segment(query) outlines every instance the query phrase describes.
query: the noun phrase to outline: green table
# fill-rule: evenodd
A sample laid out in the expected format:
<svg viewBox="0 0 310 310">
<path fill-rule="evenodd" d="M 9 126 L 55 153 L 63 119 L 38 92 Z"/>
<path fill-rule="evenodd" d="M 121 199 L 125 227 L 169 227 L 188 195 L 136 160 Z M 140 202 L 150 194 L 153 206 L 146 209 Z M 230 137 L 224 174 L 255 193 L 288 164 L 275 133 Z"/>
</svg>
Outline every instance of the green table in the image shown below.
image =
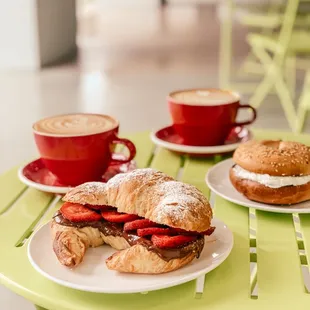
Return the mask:
<svg viewBox="0 0 310 310">
<path fill-rule="evenodd" d="M 235 244 L 231 254 L 223 264 L 206 276 L 204 291 L 199 299 L 195 293 L 195 280 L 173 288 L 142 294 L 115 295 L 81 292 L 58 285 L 46 279 L 34 270 L 28 261 L 26 253 L 28 239 L 35 228 L 51 219 L 52 215 L 60 205 L 59 197 L 28 188 L 17 180 L 17 167 L 0 176 L 1 193 L 0 198 L 0 283 L 38 305 L 47 309 L 60 310 L 70 309 L 75 310 L 82 310 L 156 309 L 160 310 L 185 309 L 231 309 L 242 310 L 267 308 L 268 309 L 310 309 L 310 297 L 305 287 L 301 269 L 307 269 L 307 254 L 310 250 L 310 215 L 300 215 L 300 224 L 294 224 L 293 215 L 257 212 L 254 219 L 253 211 L 226 201 L 216 196 L 215 201 L 215 215 L 226 223 L 234 233 Z M 182 181 L 192 183 L 202 190 L 206 196 L 210 194 L 203 180 L 207 170 L 222 158 L 218 156 L 207 159 L 198 159 L 181 157 L 164 149 L 156 149 L 149 138 L 148 132 L 128 136 L 136 143 L 138 151 L 136 159 L 139 167 L 151 166 L 175 177 L 179 176 Z M 310 145 L 310 135 L 295 135 L 291 133 L 256 130 L 254 133 L 257 139 L 268 138 L 300 141 Z M 251 291 L 257 280 L 259 297 L 251 296 Z M 250 271 L 250 263 L 255 265 L 256 260 L 257 264 L 252 275 Z"/>
</svg>

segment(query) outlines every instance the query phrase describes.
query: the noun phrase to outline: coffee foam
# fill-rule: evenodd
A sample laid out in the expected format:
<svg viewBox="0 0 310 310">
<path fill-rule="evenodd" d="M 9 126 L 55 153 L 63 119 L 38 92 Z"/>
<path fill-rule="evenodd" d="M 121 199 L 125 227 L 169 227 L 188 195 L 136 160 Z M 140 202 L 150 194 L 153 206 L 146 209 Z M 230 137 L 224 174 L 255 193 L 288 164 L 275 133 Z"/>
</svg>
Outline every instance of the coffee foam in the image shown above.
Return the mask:
<svg viewBox="0 0 310 310">
<path fill-rule="evenodd" d="M 40 120 L 33 125 L 33 130 L 37 133 L 45 135 L 58 136 L 79 136 L 99 133 L 104 132 L 110 129 L 117 128 L 118 122 L 109 116 L 96 114 L 70 114 L 68 115 L 64 115 L 56 116 Z"/>
<path fill-rule="evenodd" d="M 202 90 L 196 89 L 198 90 L 192 90 L 175 92 L 170 95 L 174 102 L 178 104 L 197 105 L 210 106 L 227 104 L 235 102 L 239 100 L 239 96 L 235 93 L 228 91 L 217 89 L 200 89 Z"/>
</svg>

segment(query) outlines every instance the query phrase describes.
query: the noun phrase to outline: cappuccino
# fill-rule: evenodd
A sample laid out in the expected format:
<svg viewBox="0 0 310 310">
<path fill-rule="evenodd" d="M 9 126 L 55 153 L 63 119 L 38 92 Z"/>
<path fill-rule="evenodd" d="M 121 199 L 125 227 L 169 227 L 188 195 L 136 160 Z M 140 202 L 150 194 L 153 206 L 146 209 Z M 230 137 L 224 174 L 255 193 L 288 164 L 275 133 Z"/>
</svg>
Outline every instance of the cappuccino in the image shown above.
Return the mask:
<svg viewBox="0 0 310 310">
<path fill-rule="evenodd" d="M 81 136 L 95 134 L 107 131 L 114 128 L 118 127 L 118 121 L 109 116 L 105 115 L 97 114 L 85 114 L 81 113 L 79 114 L 75 114 L 61 115 L 47 118 L 40 120 L 33 125 L 33 128 L 36 133 L 45 135 L 54 136 Z"/>
<path fill-rule="evenodd" d="M 187 90 L 175 92 L 170 95 L 170 96 L 175 103 L 190 105 L 213 106 L 227 104 L 239 101 L 239 97 L 238 94 L 229 91 L 217 89 L 195 89 L 193 90 Z"/>
</svg>

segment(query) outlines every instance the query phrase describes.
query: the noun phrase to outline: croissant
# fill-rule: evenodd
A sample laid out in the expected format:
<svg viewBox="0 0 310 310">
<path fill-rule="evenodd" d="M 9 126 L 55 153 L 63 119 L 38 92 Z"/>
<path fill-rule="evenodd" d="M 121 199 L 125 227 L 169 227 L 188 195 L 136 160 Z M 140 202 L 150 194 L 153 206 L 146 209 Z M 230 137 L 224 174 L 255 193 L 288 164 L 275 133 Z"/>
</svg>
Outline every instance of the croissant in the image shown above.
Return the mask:
<svg viewBox="0 0 310 310">
<path fill-rule="evenodd" d="M 77 265 L 82 261 L 86 251 L 88 247 L 96 247 L 105 244 L 98 229 L 95 229 L 91 227 L 84 227 L 80 229 L 78 228 L 65 226 L 57 224 L 55 221 L 52 221 L 51 227 L 54 241 L 53 242 L 53 248 L 60 262 L 64 265 L 69 267 L 73 267 Z"/>
<path fill-rule="evenodd" d="M 147 168 L 145 169 L 137 169 L 131 172 L 117 175 L 106 183 L 96 182 L 85 183 L 70 190 L 63 199 L 65 203 L 54 217 L 51 226 L 53 233 L 53 249 L 60 263 L 69 267 L 75 267 L 81 263 L 88 247 L 96 247 L 105 243 L 119 251 L 106 259 L 106 265 L 110 269 L 122 272 L 155 274 L 167 272 L 178 269 L 191 262 L 194 258 L 199 256 L 204 246 L 204 236 L 212 233 L 214 229 L 211 225 L 212 215 L 212 210 L 207 200 L 199 190 L 191 185 L 177 181 L 163 173 L 153 169 Z"/>
</svg>

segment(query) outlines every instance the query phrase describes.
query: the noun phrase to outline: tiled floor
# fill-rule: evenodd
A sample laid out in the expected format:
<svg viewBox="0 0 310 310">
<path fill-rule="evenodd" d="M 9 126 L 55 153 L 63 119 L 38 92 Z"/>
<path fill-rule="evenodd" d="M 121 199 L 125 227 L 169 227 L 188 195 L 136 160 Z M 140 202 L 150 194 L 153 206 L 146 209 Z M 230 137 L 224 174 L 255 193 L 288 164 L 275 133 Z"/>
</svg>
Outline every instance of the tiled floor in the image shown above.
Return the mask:
<svg viewBox="0 0 310 310">
<path fill-rule="evenodd" d="M 40 72 L 24 72 L 0 73 L 0 108 L 1 112 L 0 133 L 1 152 L 0 173 L 12 166 L 37 155 L 31 132 L 31 126 L 34 121 L 48 115 L 72 112 L 93 112 L 111 114 L 121 121 L 121 130 L 126 132 L 153 129 L 169 123 L 165 97 L 170 90 L 191 87 L 213 87 L 218 85 L 218 47 L 219 23 L 214 6 L 172 5 L 162 11 L 153 6 L 117 8 L 109 9 L 105 7 L 88 10 L 80 15 L 79 36 L 78 40 L 80 48 L 79 59 L 77 63 L 46 69 Z M 270 97 L 261 108 L 255 127 L 289 128 L 277 99 Z M 29 303 L 0 287 L 0 310 L 34 309 Z M 234 61 L 237 66 L 248 50 L 244 41 L 245 29 L 236 25 L 234 32 L 236 49 Z"/>
</svg>

